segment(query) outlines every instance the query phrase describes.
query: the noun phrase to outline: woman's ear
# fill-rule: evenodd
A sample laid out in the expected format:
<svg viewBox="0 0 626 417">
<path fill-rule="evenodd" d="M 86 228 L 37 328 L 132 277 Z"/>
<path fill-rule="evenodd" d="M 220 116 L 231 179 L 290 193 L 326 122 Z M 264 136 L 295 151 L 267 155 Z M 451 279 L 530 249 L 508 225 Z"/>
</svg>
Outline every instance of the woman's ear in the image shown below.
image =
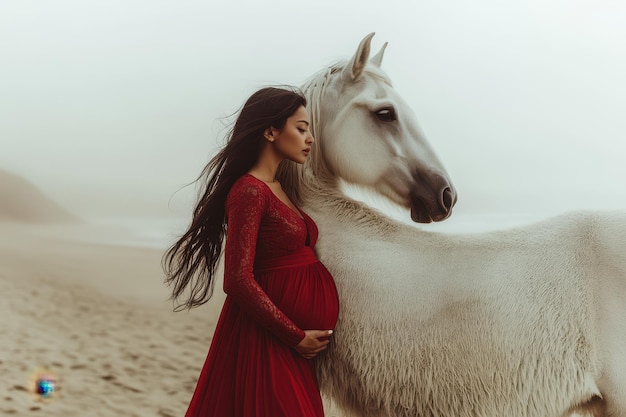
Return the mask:
<svg viewBox="0 0 626 417">
<path fill-rule="evenodd" d="M 269 142 L 273 142 L 275 138 L 274 137 L 274 129 L 271 127 L 270 127 L 266 129 L 264 133 L 264 136 Z"/>
</svg>

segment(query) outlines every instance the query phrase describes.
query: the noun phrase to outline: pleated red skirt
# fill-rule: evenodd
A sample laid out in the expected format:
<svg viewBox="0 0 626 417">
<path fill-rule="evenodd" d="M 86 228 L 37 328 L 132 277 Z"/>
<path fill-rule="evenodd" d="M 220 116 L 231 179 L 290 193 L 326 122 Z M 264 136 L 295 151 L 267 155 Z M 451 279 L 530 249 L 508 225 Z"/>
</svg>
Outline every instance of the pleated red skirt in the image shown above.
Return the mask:
<svg viewBox="0 0 626 417">
<path fill-rule="evenodd" d="M 324 413 L 316 377 L 314 360 L 304 359 L 239 308 L 237 304 L 227 297 L 220 316 L 207 357 L 185 417 L 322 417 Z M 280 258 L 268 259 L 255 265 L 255 278 L 273 302 L 297 325 L 304 330 L 334 329 L 338 314 L 338 302 L 337 291 L 332 276 L 318 260 L 310 247 L 306 246 Z"/>
</svg>

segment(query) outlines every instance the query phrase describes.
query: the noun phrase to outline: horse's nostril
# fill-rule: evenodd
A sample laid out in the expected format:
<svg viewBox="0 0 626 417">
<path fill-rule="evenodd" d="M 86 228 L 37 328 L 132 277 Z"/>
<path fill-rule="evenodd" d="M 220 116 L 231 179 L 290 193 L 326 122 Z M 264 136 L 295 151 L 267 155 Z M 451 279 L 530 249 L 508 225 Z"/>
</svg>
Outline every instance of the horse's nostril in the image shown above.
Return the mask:
<svg viewBox="0 0 626 417">
<path fill-rule="evenodd" d="M 450 187 L 447 187 L 443 190 L 442 195 L 441 202 L 443 207 L 442 208 L 447 212 L 451 210 L 454 203 L 452 191 Z"/>
</svg>

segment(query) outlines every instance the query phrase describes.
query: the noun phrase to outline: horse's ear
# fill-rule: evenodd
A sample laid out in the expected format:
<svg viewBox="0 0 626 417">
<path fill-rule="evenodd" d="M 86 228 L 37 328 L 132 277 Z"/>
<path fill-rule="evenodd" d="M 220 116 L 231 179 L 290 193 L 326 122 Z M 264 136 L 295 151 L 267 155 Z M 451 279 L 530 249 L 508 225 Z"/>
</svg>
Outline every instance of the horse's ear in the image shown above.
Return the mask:
<svg viewBox="0 0 626 417">
<path fill-rule="evenodd" d="M 373 57 L 370 60 L 370 62 L 380 68 L 385 50 L 389 42 L 385 42 L 378 53 Z"/>
<path fill-rule="evenodd" d="M 362 73 L 369 58 L 371 41 L 375 33 L 373 32 L 369 34 L 361 41 L 355 54 L 351 59 L 342 72 L 342 78 L 344 81 L 351 82 L 356 81 Z"/>
</svg>

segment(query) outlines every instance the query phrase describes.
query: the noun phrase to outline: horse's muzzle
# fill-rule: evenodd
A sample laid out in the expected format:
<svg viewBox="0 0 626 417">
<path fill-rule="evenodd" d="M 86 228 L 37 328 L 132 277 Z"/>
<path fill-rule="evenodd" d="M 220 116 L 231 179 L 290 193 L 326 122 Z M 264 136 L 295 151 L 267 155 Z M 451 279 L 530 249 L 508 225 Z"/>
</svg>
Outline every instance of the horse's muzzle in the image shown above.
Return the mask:
<svg viewBox="0 0 626 417">
<path fill-rule="evenodd" d="M 423 223 L 438 222 L 446 219 L 452 214 L 452 209 L 456 203 L 457 199 L 457 194 L 453 187 L 445 177 L 439 174 L 434 174 L 427 176 L 419 175 L 419 179 L 411 190 L 410 195 L 411 218 L 415 222 Z"/>
</svg>

